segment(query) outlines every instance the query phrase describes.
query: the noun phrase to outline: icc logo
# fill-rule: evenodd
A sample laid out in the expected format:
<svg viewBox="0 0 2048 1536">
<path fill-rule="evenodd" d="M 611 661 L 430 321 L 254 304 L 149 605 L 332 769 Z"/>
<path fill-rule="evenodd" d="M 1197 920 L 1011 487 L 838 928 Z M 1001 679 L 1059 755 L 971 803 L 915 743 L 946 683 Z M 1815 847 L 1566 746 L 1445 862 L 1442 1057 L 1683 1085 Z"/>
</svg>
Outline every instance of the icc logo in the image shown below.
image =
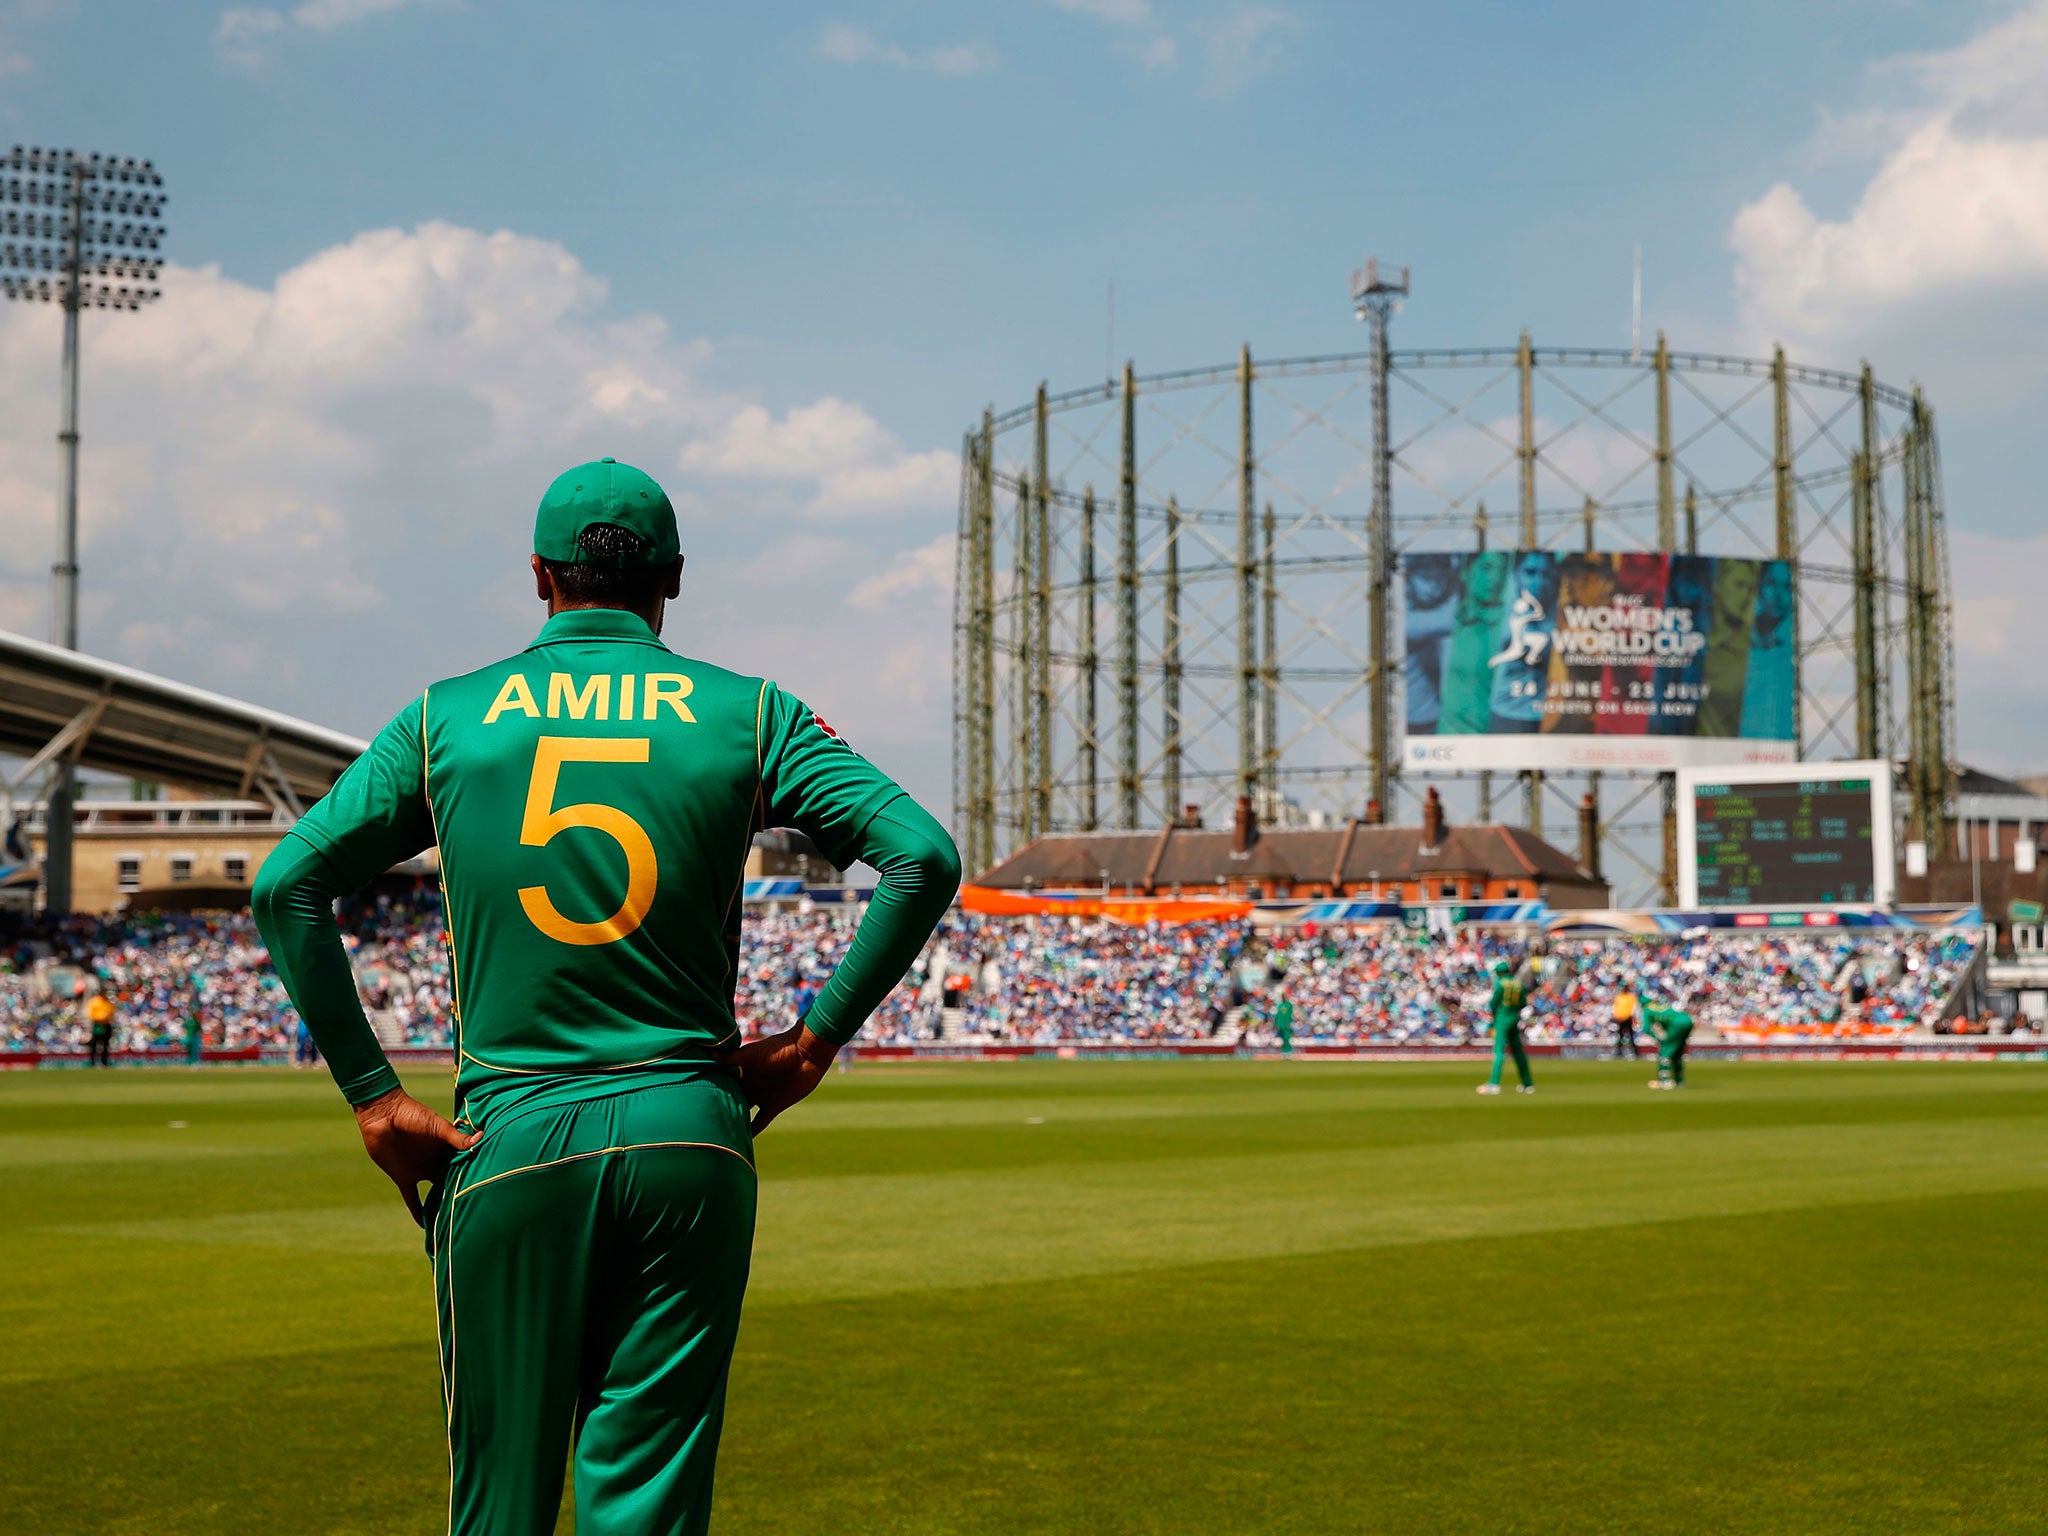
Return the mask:
<svg viewBox="0 0 2048 1536">
<path fill-rule="evenodd" d="M 1524 591 L 1517 596 L 1509 612 L 1509 640 L 1503 651 L 1491 658 L 1488 664 L 1492 669 L 1517 664 L 1533 667 L 1540 662 L 1550 638 L 1546 632 L 1531 629 L 1544 620 L 1544 609 L 1540 600 L 1532 593 Z"/>
</svg>

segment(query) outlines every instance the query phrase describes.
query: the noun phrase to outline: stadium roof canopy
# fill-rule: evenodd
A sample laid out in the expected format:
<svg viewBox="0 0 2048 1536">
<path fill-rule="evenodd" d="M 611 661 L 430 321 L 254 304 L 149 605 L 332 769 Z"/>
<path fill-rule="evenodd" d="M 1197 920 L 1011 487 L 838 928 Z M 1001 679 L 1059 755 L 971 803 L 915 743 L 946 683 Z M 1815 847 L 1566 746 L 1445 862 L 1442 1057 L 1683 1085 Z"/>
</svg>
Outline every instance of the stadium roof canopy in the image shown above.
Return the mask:
<svg viewBox="0 0 2048 1536">
<path fill-rule="evenodd" d="M 0 752 L 28 759 L 12 774 L 0 774 L 0 799 L 11 799 L 53 763 L 65 760 L 84 768 L 168 783 L 225 797 L 265 800 L 293 818 L 328 791 L 343 769 L 366 749 L 366 741 L 236 700 L 0 630 Z"/>
<path fill-rule="evenodd" d="M 1599 875 L 1524 828 L 1496 825 L 1443 828 L 1433 848 L 1421 828 L 1352 823 L 1332 828 L 1255 830 L 1244 840 L 1231 831 L 1172 825 L 1156 831 L 1108 831 L 1048 834 L 1035 839 L 973 882 L 1002 890 L 1087 890 L 1106 886 L 1148 891 L 1222 892 L 1250 882 L 1281 886 L 1297 894 L 1313 889 L 1348 891 L 1389 882 L 1438 880 L 1447 876 L 1515 881 L 1558 908 L 1607 905 L 1608 886 Z"/>
</svg>

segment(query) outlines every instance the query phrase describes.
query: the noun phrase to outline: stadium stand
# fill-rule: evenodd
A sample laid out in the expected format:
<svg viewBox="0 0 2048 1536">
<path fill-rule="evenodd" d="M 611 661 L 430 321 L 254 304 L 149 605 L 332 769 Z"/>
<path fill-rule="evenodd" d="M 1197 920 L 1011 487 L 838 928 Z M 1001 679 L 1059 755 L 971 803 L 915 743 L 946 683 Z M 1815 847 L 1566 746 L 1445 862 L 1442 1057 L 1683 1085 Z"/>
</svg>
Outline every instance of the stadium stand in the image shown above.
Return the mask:
<svg viewBox="0 0 2048 1536">
<path fill-rule="evenodd" d="M 1521 939 L 1471 929 L 1440 935 L 1383 924 L 1261 930 L 1242 921 L 1133 925 L 1086 917 L 993 918 L 955 913 L 863 1034 L 870 1044 L 1274 1044 L 1268 1016 L 1282 994 L 1293 1000 L 1297 1038 L 1329 1044 L 1464 1045 L 1483 1039 L 1490 964 L 1523 951 Z M 1726 1040 L 1877 1038 L 1941 1030 L 1976 953 L 1974 936 L 1898 929 L 1754 934 L 1721 930 L 1676 936 L 1554 940 L 1550 948 L 1551 983 L 1535 998 L 1526 1031 L 1533 1043 L 1593 1042 L 1611 1036 L 1615 995 L 1628 989 L 1683 1006 Z M 297 1024 L 247 913 L 169 913 L 117 918 L 79 918 L 0 931 L 0 1050 L 62 1052 L 84 1049 L 84 1000 L 104 989 L 119 1005 L 117 1051 L 175 1050 L 196 1015 L 209 1050 L 288 1050 Z M 345 935 L 367 1007 L 389 1045 L 446 1050 L 452 1042 L 452 984 L 438 899 L 384 894 L 344 912 Z M 773 1032 L 800 1020 L 851 940 L 857 909 L 748 913 L 735 1007 L 747 1035 Z"/>
</svg>

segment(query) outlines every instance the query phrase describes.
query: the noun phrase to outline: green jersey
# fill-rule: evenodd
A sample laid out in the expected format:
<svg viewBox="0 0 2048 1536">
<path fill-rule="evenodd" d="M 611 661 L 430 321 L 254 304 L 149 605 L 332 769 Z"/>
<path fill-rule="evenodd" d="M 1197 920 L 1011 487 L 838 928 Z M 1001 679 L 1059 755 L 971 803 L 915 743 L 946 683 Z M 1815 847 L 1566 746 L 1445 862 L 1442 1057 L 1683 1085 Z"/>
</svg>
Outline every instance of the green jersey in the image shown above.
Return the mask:
<svg viewBox="0 0 2048 1536">
<path fill-rule="evenodd" d="M 1490 1004 L 1496 1024 L 1510 1024 L 1517 1021 L 1527 1002 L 1527 988 L 1522 978 L 1518 976 L 1500 976 L 1495 981 Z"/>
<path fill-rule="evenodd" d="M 1656 1038 L 1689 1033 L 1695 1027 L 1692 1017 L 1684 1011 L 1657 1005 L 1645 1005 L 1640 1012 L 1646 1028 Z"/>
<path fill-rule="evenodd" d="M 905 792 L 848 746 L 819 716 L 772 683 L 675 655 L 639 617 L 605 608 L 557 613 L 523 653 L 431 687 L 381 731 L 367 752 L 287 835 L 317 852 L 341 889 L 358 889 L 397 861 L 439 844 L 451 957 L 460 1098 L 542 1076 L 605 1074 L 706 1056 L 737 1038 L 733 1007 L 745 862 L 756 830 L 775 825 L 801 828 L 841 867 L 853 862 L 868 823 Z"/>
</svg>

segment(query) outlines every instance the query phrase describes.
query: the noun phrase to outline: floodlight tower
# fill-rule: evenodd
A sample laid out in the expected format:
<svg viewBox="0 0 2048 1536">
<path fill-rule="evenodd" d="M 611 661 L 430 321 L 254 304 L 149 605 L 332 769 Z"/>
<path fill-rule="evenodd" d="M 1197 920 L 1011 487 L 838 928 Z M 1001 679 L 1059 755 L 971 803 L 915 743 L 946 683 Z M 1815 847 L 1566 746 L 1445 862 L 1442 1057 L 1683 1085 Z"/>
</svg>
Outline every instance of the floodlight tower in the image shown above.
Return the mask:
<svg viewBox="0 0 2048 1536">
<path fill-rule="evenodd" d="M 18 146 L 0 159 L 0 295 L 12 300 L 59 303 L 63 311 L 58 552 L 53 568 L 51 639 L 58 645 L 75 650 L 78 638 L 77 494 L 80 312 L 86 308 L 135 311 L 160 297 L 163 193 L 161 178 L 149 161 Z M 68 756 L 54 764 L 46 801 L 44 884 L 46 912 L 71 910 L 73 768 Z"/>
<path fill-rule="evenodd" d="M 1391 814 L 1392 735 L 1391 606 L 1393 556 L 1388 378 L 1389 370 L 1388 321 L 1410 291 L 1409 268 L 1403 265 L 1398 281 L 1380 274 L 1374 257 L 1352 275 L 1351 290 L 1356 318 L 1369 324 L 1373 473 L 1368 542 L 1370 556 L 1369 593 L 1370 661 L 1369 695 L 1372 799 L 1382 820 Z"/>
</svg>

